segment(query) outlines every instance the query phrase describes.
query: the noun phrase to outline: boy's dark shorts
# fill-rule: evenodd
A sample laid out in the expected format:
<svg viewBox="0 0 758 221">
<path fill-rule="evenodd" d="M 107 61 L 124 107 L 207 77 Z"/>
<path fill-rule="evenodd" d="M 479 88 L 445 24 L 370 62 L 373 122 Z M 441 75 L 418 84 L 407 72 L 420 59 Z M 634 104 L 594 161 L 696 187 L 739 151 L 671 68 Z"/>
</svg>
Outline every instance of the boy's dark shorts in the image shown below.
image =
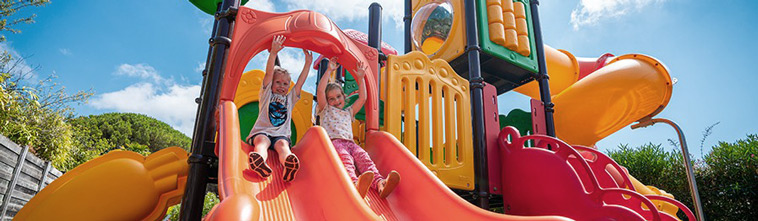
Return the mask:
<svg viewBox="0 0 758 221">
<path fill-rule="evenodd" d="M 267 137 L 270 141 L 270 145 L 268 149 L 274 150 L 274 146 L 276 142 L 280 140 L 284 140 L 288 142 L 286 143 L 289 145 L 291 145 L 291 141 L 289 137 L 283 136 L 269 136 L 268 134 L 262 133 L 257 133 L 252 136 L 246 141 L 250 146 L 254 146 L 253 142 L 256 136 L 262 135 L 267 136 Z"/>
</svg>

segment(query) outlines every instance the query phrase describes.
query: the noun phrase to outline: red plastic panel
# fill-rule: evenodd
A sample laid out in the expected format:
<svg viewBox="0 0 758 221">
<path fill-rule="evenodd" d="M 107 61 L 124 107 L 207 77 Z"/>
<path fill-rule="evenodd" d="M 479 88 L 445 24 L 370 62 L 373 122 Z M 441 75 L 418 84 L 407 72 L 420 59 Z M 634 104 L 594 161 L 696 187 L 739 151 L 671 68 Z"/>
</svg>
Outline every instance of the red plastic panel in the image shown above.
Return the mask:
<svg viewBox="0 0 758 221">
<path fill-rule="evenodd" d="M 493 194 L 502 194 L 500 159 L 499 147 L 497 141 L 498 134 L 500 129 L 499 116 L 497 100 L 497 90 L 493 85 L 485 83 L 483 93 L 485 125 L 485 139 L 487 150 L 488 170 L 489 192 Z"/>
<path fill-rule="evenodd" d="M 651 201 L 638 193 L 626 189 L 616 188 L 601 188 L 599 183 L 590 166 L 584 160 L 581 154 L 564 142 L 554 138 L 543 135 L 533 135 L 522 137 L 514 127 L 506 127 L 500 132 L 498 140 L 501 147 L 502 172 L 503 198 L 506 209 L 505 213 L 519 215 L 559 215 L 578 220 L 641 220 L 646 219 L 659 220 L 664 219 L 668 220 L 669 216 L 663 215 L 655 208 Z M 524 147 L 524 143 L 529 140 L 538 140 L 538 147 L 534 148 Z M 610 203 L 608 198 L 618 198 L 625 199 L 621 195 L 630 197 L 622 202 Z M 644 204 L 651 210 L 642 210 L 635 212 Z M 549 144 L 553 150 L 545 149 Z"/>
<path fill-rule="evenodd" d="M 545 118 L 544 105 L 542 101 L 534 99 L 531 99 L 530 102 L 531 106 L 532 120 L 532 130 L 534 134 L 539 134 L 546 135 L 546 122 Z"/>
<path fill-rule="evenodd" d="M 270 47 L 272 38 L 277 35 L 283 35 L 287 38 L 283 46 L 302 48 L 316 52 L 327 57 L 338 57 L 339 63 L 348 70 L 355 69 L 358 61 L 362 61 L 368 64 L 377 64 L 378 54 L 377 50 L 350 38 L 344 33 L 330 20 L 322 14 L 315 12 L 302 10 L 285 13 L 271 13 L 252 9 L 245 7 L 240 7 L 237 17 L 226 63 L 223 87 L 220 100 L 233 101 L 239 80 L 246 65 L 250 59 L 260 52 Z M 367 117 L 366 126 L 367 130 L 378 130 L 378 91 L 376 81 L 378 74 L 377 65 L 369 65 L 365 78 L 368 95 L 365 107 Z"/>
</svg>

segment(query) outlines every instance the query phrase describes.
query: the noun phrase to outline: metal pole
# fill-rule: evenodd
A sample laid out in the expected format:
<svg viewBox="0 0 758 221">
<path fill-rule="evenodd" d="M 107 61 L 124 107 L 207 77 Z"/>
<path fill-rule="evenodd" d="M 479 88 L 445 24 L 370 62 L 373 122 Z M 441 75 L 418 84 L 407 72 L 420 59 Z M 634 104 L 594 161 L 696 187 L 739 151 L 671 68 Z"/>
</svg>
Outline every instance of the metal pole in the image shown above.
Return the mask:
<svg viewBox="0 0 758 221">
<path fill-rule="evenodd" d="M 202 93 L 193 135 L 192 150 L 188 160 L 189 166 L 189 171 L 180 212 L 180 220 L 201 220 L 204 197 L 212 163 L 217 159 L 213 151 L 215 144 L 214 140 L 216 131 L 214 116 L 219 100 L 219 92 L 222 87 L 222 83 L 225 59 L 231 41 L 230 37 L 236 11 L 240 4 L 239 0 L 224 0 L 217 9 L 214 34 L 210 40 L 211 48 L 211 55 L 206 62 L 208 71 L 204 78 Z"/>
<path fill-rule="evenodd" d="M 368 45 L 377 49 L 379 55 L 383 54 L 381 49 L 382 35 L 381 19 L 382 17 L 382 7 L 378 2 L 373 2 L 369 7 L 369 20 L 368 41 Z M 378 63 L 369 65 L 377 65 L 377 70 L 379 70 L 376 74 L 377 89 L 378 91 L 377 96 L 378 96 L 377 100 L 381 99 L 381 68 L 382 56 L 379 56 Z"/>
<path fill-rule="evenodd" d="M 489 194 L 488 171 L 485 137 L 484 132 L 483 94 L 484 80 L 481 75 L 480 53 L 481 49 L 479 46 L 476 16 L 476 6 L 474 0 L 464 0 L 464 6 L 465 10 L 466 34 L 467 42 L 466 51 L 468 58 L 468 64 L 470 84 L 473 138 L 473 148 L 475 161 L 476 195 L 479 202 L 479 206 L 484 209 L 489 209 Z"/>
<path fill-rule="evenodd" d="M 404 6 L 405 16 L 403 17 L 404 25 L 404 33 L 405 31 L 404 40 L 404 45 L 405 53 L 408 53 L 412 51 L 411 34 L 412 9 L 412 5 L 411 0 L 405 0 L 404 2 Z"/>
<path fill-rule="evenodd" d="M 543 101 L 545 112 L 546 132 L 548 136 L 556 137 L 553 113 L 554 111 L 554 105 L 551 100 L 551 95 L 549 85 L 549 77 L 547 71 L 544 50 L 544 46 L 542 38 L 541 27 L 538 9 L 539 1 L 537 0 L 530 1 L 531 7 L 531 14 L 533 25 L 537 57 L 539 65 L 539 72 L 535 77 L 539 84 L 541 101 Z"/>
<path fill-rule="evenodd" d="M 656 123 L 665 123 L 673 127 L 677 133 L 679 139 L 685 166 L 687 171 L 687 178 L 694 206 L 699 220 L 701 221 L 705 220 L 705 217 L 702 208 L 693 169 L 691 163 L 689 156 L 688 148 L 684 134 L 679 126 L 671 120 L 660 118 L 651 119 L 648 117 L 641 120 L 636 124 L 631 126 L 632 129 L 637 129 L 637 128 L 650 126 Z"/>
</svg>

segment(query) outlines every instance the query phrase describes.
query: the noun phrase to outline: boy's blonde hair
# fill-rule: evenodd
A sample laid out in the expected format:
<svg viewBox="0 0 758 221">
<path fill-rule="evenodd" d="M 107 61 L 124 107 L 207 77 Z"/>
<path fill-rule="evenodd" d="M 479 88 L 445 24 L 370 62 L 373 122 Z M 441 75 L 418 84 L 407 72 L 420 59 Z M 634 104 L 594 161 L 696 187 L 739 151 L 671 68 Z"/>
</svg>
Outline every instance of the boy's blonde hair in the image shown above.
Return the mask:
<svg viewBox="0 0 758 221">
<path fill-rule="evenodd" d="M 339 90 L 343 97 L 346 98 L 346 96 L 343 90 L 342 91 L 342 86 L 340 84 L 332 82 L 328 83 L 324 92 L 324 93 L 328 94 L 329 91 L 334 90 Z"/>
<path fill-rule="evenodd" d="M 291 81 L 291 77 L 288 71 L 285 69 L 279 66 L 274 66 L 273 75 L 274 73 L 273 78 L 283 77 L 287 79 L 287 81 Z"/>
</svg>

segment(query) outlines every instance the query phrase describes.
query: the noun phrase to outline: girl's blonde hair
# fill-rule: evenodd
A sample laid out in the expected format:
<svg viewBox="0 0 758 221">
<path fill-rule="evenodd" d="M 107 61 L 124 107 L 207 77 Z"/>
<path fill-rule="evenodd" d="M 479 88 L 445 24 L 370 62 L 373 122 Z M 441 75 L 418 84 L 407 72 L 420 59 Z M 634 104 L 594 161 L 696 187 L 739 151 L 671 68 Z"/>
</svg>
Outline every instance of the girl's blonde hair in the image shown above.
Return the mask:
<svg viewBox="0 0 758 221">
<path fill-rule="evenodd" d="M 329 91 L 334 90 L 339 90 L 343 97 L 346 98 L 346 96 L 343 90 L 342 91 L 342 86 L 340 84 L 332 82 L 331 82 L 329 83 L 328 83 L 324 92 L 328 94 Z"/>
<path fill-rule="evenodd" d="M 291 79 L 291 77 L 288 71 L 285 69 L 279 66 L 274 66 L 273 73 L 274 74 L 273 77 L 275 78 L 280 77 L 284 77 L 288 79 L 289 82 Z"/>
</svg>

